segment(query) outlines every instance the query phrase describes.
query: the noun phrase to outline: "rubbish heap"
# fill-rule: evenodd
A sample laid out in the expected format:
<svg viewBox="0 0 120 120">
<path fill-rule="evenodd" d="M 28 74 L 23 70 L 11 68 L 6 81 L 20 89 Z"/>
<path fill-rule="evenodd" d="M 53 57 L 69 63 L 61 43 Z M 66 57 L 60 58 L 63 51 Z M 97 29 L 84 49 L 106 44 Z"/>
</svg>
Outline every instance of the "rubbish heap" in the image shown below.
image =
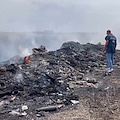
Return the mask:
<svg viewBox="0 0 120 120">
<path fill-rule="evenodd" d="M 94 88 L 95 89 L 99 88 L 99 81 L 91 75 L 95 71 L 99 74 L 104 76 L 107 75 L 105 68 L 107 68 L 107 64 L 106 57 L 102 52 L 103 45 L 99 44 L 96 45 L 88 43 L 83 45 L 78 42 L 74 42 L 70 41 L 72 42 L 67 42 L 62 44 L 61 48 L 55 51 L 47 51 L 45 47 L 41 46 L 40 48 L 33 48 L 33 54 L 24 58 L 22 63 L 18 63 L 7 65 L 0 67 L 0 111 L 1 117 L 7 114 L 11 115 L 10 120 L 14 115 L 21 116 L 25 116 L 29 119 L 29 116 L 33 116 L 32 113 L 37 116 L 42 117 L 46 114 L 40 111 L 53 111 L 66 106 L 79 103 L 79 95 L 74 91 L 77 89 L 84 89 L 87 91 Z M 116 56 L 115 61 L 119 64 L 118 56 Z"/>
</svg>

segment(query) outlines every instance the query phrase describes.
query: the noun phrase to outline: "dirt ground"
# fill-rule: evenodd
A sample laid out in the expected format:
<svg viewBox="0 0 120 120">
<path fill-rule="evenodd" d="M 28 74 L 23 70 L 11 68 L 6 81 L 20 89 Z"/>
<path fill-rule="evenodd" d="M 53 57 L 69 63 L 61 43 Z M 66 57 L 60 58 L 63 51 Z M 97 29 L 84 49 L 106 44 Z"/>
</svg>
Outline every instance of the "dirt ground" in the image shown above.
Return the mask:
<svg viewBox="0 0 120 120">
<path fill-rule="evenodd" d="M 76 108 L 72 107 L 72 109 L 67 110 L 52 114 L 47 118 L 44 120 L 120 120 L 120 69 L 115 69 L 113 73 L 112 73 L 107 76 L 99 78 L 100 81 L 100 78 L 102 82 L 101 87 L 98 91 L 96 88 L 96 90 L 94 89 L 87 93 L 85 89 L 77 89 L 77 93 L 78 93 L 80 97 L 79 102 L 80 100 L 80 104 L 75 107 Z M 81 94 L 81 93 L 83 93 L 82 97 Z M 104 85 L 104 86 L 102 85 L 103 83 Z"/>
</svg>

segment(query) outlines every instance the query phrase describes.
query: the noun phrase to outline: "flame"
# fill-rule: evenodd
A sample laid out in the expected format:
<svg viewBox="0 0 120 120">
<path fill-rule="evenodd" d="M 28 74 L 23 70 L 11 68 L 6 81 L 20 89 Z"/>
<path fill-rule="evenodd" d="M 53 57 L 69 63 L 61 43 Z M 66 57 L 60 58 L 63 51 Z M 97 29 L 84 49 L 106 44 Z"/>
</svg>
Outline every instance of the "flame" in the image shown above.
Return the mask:
<svg viewBox="0 0 120 120">
<path fill-rule="evenodd" d="M 25 62 L 28 63 L 30 63 L 31 62 L 29 56 L 26 56 L 25 58 Z"/>
</svg>

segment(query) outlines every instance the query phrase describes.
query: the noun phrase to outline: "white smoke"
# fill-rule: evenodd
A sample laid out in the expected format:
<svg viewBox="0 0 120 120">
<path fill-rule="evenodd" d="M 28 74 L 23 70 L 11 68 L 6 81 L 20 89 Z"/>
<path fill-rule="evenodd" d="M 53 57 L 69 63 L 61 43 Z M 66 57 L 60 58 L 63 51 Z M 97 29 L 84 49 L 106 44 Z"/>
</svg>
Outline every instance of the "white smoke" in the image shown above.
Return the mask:
<svg viewBox="0 0 120 120">
<path fill-rule="evenodd" d="M 17 83 L 19 83 L 23 81 L 23 75 L 21 73 L 17 73 L 14 78 L 14 82 Z"/>
<path fill-rule="evenodd" d="M 20 56 L 23 57 L 27 56 L 33 53 L 32 52 L 31 50 L 32 48 L 36 47 L 36 49 L 38 45 L 37 44 L 35 40 L 36 39 L 32 39 L 31 41 L 30 39 L 31 46 L 30 46 L 27 48 L 25 48 L 21 46 L 19 46 Z M 31 49 L 29 49 L 30 47 Z"/>
<path fill-rule="evenodd" d="M 71 41 L 80 42 L 80 44 L 84 44 L 89 42 L 90 43 L 96 44 L 100 42 L 103 44 L 105 43 L 105 39 L 104 39 L 106 34 L 104 33 L 70 33 L 44 33 L 40 32 L 38 33 L 4 33 L 0 33 L 0 40 L 1 38 L 0 44 L 0 62 L 3 61 L 5 61 L 16 55 L 23 57 L 30 55 L 32 53 L 32 49 L 35 48 L 39 48 L 39 46 L 43 45 L 45 46 L 47 50 L 55 50 L 60 48 L 64 42 Z M 114 32 L 113 33 L 114 35 Z"/>
<path fill-rule="evenodd" d="M 32 39 L 31 44 L 32 42 L 32 47 L 38 47 L 38 45 L 35 40 L 36 39 Z"/>
<path fill-rule="evenodd" d="M 21 57 L 23 57 L 27 56 L 31 54 L 30 50 L 27 48 L 23 48 L 22 46 L 18 46 L 20 47 L 18 48 L 20 52 L 21 53 L 19 53 Z"/>
</svg>

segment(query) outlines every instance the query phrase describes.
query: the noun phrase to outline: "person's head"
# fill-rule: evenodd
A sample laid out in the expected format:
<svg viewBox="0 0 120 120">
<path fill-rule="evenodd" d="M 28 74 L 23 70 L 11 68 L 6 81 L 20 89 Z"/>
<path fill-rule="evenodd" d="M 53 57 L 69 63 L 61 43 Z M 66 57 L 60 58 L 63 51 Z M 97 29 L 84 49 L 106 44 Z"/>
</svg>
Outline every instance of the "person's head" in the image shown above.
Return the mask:
<svg viewBox="0 0 120 120">
<path fill-rule="evenodd" d="M 107 34 L 106 32 L 107 36 L 109 34 L 111 34 L 111 30 L 107 30 Z"/>
</svg>

